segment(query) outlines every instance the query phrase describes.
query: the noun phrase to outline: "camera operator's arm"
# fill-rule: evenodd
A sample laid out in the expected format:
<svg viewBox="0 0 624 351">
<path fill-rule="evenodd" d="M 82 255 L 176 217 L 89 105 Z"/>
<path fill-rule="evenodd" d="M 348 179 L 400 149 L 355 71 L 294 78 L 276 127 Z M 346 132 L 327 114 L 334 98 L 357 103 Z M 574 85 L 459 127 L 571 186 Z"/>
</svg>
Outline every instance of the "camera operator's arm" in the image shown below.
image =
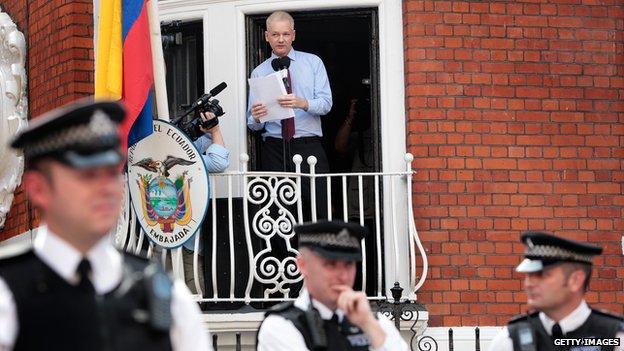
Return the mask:
<svg viewBox="0 0 624 351">
<path fill-rule="evenodd" d="M 194 142 L 195 145 L 199 150 L 204 160 L 209 173 L 220 173 L 226 170 L 229 165 L 229 151 L 225 147 L 223 137 L 218 124 L 209 129 L 200 128 L 205 134 Z M 217 117 L 211 112 L 207 112 L 200 115 L 203 121 L 207 121 Z"/>
</svg>

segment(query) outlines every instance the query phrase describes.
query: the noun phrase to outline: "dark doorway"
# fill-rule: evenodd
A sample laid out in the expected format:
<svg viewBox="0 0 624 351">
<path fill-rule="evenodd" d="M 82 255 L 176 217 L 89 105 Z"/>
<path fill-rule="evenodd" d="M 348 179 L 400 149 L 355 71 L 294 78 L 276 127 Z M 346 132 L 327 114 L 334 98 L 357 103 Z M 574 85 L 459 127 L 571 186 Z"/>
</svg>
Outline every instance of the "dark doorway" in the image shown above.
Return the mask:
<svg viewBox="0 0 624 351">
<path fill-rule="evenodd" d="M 351 159 L 355 155 L 343 155 L 337 152 L 334 146 L 336 135 L 348 114 L 351 99 L 358 98 L 359 115 L 367 115 L 358 126 L 359 130 L 367 129 L 372 143 L 372 159 L 370 171 L 381 171 L 381 150 L 378 105 L 378 51 L 377 28 L 377 8 L 321 11 L 290 12 L 294 19 L 297 35 L 293 46 L 296 50 L 308 52 L 318 55 L 323 61 L 327 70 L 333 96 L 333 107 L 329 114 L 322 117 L 323 133 L 323 142 L 330 164 L 330 172 L 351 172 Z M 248 76 L 255 67 L 270 56 L 271 50 L 264 38 L 265 22 L 269 14 L 248 16 L 247 20 Z M 259 137 L 260 133 L 248 133 L 248 150 L 252 160 L 252 169 L 256 169 L 260 158 Z"/>
</svg>

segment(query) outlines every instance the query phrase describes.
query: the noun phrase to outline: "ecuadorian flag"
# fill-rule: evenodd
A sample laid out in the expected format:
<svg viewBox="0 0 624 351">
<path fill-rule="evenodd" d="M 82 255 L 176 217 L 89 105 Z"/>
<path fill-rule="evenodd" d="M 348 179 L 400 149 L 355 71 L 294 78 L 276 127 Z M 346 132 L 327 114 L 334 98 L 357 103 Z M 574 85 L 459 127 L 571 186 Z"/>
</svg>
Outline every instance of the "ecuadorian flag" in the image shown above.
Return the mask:
<svg viewBox="0 0 624 351">
<path fill-rule="evenodd" d="M 120 128 L 121 139 L 130 146 L 152 133 L 153 128 L 152 117 L 152 95 L 153 75 L 149 25 L 147 11 L 147 0 L 106 0 L 100 2 L 97 49 L 97 57 L 95 75 L 95 97 L 117 100 L 121 99 L 129 113 Z"/>
</svg>

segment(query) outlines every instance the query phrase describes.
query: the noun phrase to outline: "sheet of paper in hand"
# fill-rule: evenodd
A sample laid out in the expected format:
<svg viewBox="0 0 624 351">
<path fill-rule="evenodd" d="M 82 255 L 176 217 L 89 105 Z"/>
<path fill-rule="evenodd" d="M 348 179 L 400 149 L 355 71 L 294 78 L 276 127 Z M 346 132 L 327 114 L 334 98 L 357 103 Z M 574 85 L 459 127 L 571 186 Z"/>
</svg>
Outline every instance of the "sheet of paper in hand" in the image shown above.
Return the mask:
<svg viewBox="0 0 624 351">
<path fill-rule="evenodd" d="M 259 118 L 261 122 L 286 119 L 294 116 L 294 110 L 291 108 L 285 108 L 280 106 L 277 100 L 278 97 L 287 94 L 283 81 L 283 74 L 281 70 L 263 77 L 251 78 L 248 79 L 251 92 L 251 95 L 254 100 L 252 103 L 262 102 L 266 105 L 268 112 L 266 116 Z"/>
</svg>

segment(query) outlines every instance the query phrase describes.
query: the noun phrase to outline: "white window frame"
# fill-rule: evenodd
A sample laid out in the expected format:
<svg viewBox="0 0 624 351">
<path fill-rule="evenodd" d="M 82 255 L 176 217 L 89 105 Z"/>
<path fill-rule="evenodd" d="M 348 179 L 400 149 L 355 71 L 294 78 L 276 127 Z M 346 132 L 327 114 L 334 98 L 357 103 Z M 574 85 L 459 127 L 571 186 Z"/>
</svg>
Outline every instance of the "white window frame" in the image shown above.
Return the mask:
<svg viewBox="0 0 624 351">
<path fill-rule="evenodd" d="M 245 16 L 279 10 L 292 11 L 376 7 L 378 11 L 379 37 L 379 91 L 383 172 L 403 171 L 405 167 L 406 133 L 403 17 L 401 0 L 292 0 L 286 1 L 252 0 L 226 1 L 222 0 L 159 0 L 159 14 L 161 21 L 181 20 L 185 21 L 202 20 L 204 30 L 204 75 L 206 91 L 223 81 L 229 86 L 218 98 L 228 116 L 222 119 L 221 126 L 227 147 L 231 151 L 229 171 L 239 170 L 238 155 L 247 151 L 247 130 L 246 126 L 247 84 Z M 394 213 L 395 223 L 401 224 L 393 226 L 388 211 L 384 223 L 385 243 L 385 254 L 387 258 L 396 257 L 409 258 L 408 245 L 412 244 L 409 239 L 407 226 L 409 218 L 407 213 Z M 396 280 L 409 292 L 409 267 L 390 263 L 396 260 L 386 260 L 385 277 L 386 289 L 391 288 Z M 396 183 L 394 189 L 399 194 L 408 194 L 405 184 Z M 387 235 L 392 230 L 397 231 L 400 242 L 392 243 L 392 235 Z M 390 196 L 384 196 L 384 208 L 391 208 L 388 203 Z M 392 187 L 384 182 L 384 191 L 389 191 Z M 399 247 L 400 253 L 393 252 L 395 247 Z"/>
</svg>

